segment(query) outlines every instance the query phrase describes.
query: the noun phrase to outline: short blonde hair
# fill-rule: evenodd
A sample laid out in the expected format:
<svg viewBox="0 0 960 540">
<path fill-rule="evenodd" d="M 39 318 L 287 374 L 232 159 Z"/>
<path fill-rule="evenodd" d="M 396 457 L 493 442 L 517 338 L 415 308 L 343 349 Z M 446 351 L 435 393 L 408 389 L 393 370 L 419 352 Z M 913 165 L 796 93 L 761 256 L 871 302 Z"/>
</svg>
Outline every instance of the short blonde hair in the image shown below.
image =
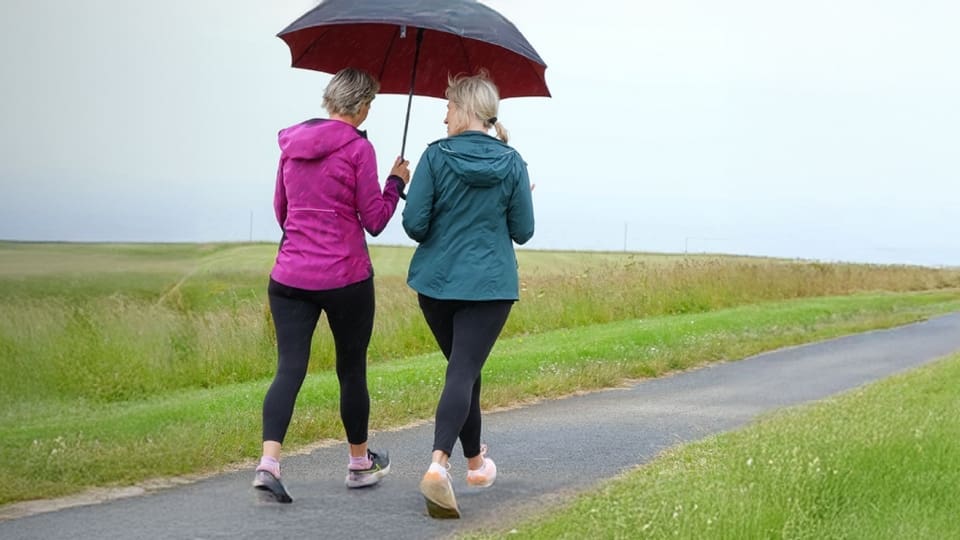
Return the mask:
<svg viewBox="0 0 960 540">
<path fill-rule="evenodd" d="M 339 71 L 329 83 L 324 92 L 323 101 L 324 108 L 332 115 L 354 116 L 358 115 L 363 104 L 372 102 L 380 87 L 379 82 L 371 75 L 364 71 L 352 68 L 346 68 Z"/>
<path fill-rule="evenodd" d="M 498 138 L 506 144 L 509 135 L 497 118 L 499 102 L 499 92 L 496 86 L 488 77 L 486 73 L 482 72 L 473 76 L 459 75 L 448 79 L 448 87 L 445 93 L 446 98 L 456 106 L 454 114 L 458 116 L 458 123 L 465 125 L 474 117 L 480 119 L 486 129 L 494 126 Z"/>
</svg>

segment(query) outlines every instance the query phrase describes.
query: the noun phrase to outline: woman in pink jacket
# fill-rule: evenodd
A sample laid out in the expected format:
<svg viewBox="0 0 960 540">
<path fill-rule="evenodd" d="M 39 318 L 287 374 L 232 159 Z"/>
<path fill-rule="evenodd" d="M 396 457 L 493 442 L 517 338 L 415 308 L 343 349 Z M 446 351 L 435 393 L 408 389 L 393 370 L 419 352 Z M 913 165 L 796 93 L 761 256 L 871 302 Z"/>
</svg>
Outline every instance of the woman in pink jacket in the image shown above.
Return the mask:
<svg viewBox="0 0 960 540">
<path fill-rule="evenodd" d="M 298 393 L 307 372 L 312 337 L 322 311 L 326 313 L 336 348 L 336 371 L 340 386 L 340 412 L 350 449 L 346 486 L 352 488 L 374 485 L 390 470 L 388 455 L 367 449 L 369 400 L 366 378 L 366 353 L 372 331 L 375 306 L 372 264 L 367 249 L 364 231 L 376 236 L 383 230 L 394 213 L 401 194 L 410 176 L 407 161 L 397 158 L 381 192 L 374 149 L 358 126 L 364 122 L 380 85 L 369 73 L 349 68 L 334 75 L 324 93 L 324 105 L 330 118 L 309 120 L 280 131 L 279 140 L 281 151 L 274 205 L 283 236 L 269 282 L 268 295 L 278 343 L 278 369 L 263 403 L 263 453 L 252 484 L 280 502 L 293 501 L 280 479 L 279 456 Z"/>
</svg>

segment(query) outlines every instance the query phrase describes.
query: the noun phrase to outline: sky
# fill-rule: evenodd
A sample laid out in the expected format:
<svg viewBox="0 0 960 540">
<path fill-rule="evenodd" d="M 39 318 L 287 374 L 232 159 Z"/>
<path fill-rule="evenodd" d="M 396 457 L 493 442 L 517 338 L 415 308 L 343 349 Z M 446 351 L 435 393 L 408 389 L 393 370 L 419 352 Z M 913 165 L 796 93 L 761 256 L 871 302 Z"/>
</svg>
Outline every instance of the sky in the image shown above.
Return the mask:
<svg viewBox="0 0 960 540">
<path fill-rule="evenodd" d="M 683 253 L 724 253 L 886 264 L 960 265 L 960 32 L 960 3 L 944 0 L 811 0 L 803 3 L 762 0 L 693 0 L 651 1 L 485 0 L 514 23 L 546 62 L 551 98 L 512 98 L 501 101 L 499 116 L 535 182 L 536 235 L 524 248 Z M 271 204 L 278 156 L 277 130 L 325 114 L 320 97 L 331 75 L 291 67 L 289 49 L 275 34 L 316 4 L 309 0 L 74 0 L 1 0 L 0 9 L 0 240 L 200 242 L 280 239 Z M 379 96 L 365 125 L 384 176 L 401 148 L 406 96 Z M 443 99 L 414 97 L 406 153 L 413 168 L 426 144 L 445 135 Z M 414 245 L 401 229 L 399 210 L 393 222 L 371 244 Z"/>
</svg>

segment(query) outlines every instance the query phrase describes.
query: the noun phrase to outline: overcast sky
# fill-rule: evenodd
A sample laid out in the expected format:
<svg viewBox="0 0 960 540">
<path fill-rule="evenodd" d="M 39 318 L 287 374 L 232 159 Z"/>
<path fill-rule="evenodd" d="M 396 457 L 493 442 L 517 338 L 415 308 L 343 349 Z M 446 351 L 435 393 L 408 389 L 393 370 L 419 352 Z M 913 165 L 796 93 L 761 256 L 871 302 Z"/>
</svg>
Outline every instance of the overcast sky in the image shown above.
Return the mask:
<svg viewBox="0 0 960 540">
<path fill-rule="evenodd" d="M 487 0 L 518 26 L 548 65 L 545 76 L 554 97 L 504 99 L 499 115 L 536 182 L 537 231 L 530 248 L 733 253 L 838 261 L 960 265 L 960 32 L 960 4 L 948 0 L 670 1 Z M 1 0 L 0 5 L 0 154 L 0 239 L 91 241 L 202 241 L 279 240 L 280 232 L 272 211 L 279 128 L 325 114 L 320 96 L 331 75 L 291 68 L 289 50 L 275 34 L 315 4 L 309 0 Z M 400 150 L 406 97 L 380 96 L 366 125 L 384 173 Z M 444 135 L 444 100 L 415 97 L 406 151 L 414 166 L 425 144 Z M 374 243 L 409 244 L 397 217 Z"/>
</svg>

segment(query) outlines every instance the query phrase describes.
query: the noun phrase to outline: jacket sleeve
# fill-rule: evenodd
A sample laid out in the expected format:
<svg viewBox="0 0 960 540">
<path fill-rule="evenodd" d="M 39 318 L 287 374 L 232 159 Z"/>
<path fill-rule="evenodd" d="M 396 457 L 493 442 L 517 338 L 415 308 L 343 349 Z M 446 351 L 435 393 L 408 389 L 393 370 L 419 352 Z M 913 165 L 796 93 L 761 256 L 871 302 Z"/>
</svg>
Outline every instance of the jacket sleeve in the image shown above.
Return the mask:
<svg viewBox="0 0 960 540">
<path fill-rule="evenodd" d="M 408 236 L 415 241 L 422 242 L 426 239 L 430 231 L 431 222 L 435 191 L 435 178 L 429 162 L 429 147 L 422 155 L 418 163 L 410 184 L 402 217 L 403 228 Z"/>
<path fill-rule="evenodd" d="M 516 167 L 518 179 L 515 185 L 508 204 L 507 213 L 507 221 L 509 233 L 513 241 L 519 244 L 523 244 L 530 240 L 534 234 L 535 224 L 531 189 L 526 165 L 521 159 Z"/>
<path fill-rule="evenodd" d="M 376 236 L 382 232 L 395 212 L 403 184 L 402 180 L 397 177 L 389 177 L 382 192 L 378 181 L 376 156 L 372 145 L 363 139 L 356 153 L 356 180 L 355 191 L 357 211 L 362 227 L 371 235 Z"/>
<path fill-rule="evenodd" d="M 279 226 L 283 231 L 287 212 L 287 200 L 284 182 L 283 173 L 285 158 L 281 158 L 278 166 L 274 200 L 274 205 L 275 213 Z"/>
</svg>

